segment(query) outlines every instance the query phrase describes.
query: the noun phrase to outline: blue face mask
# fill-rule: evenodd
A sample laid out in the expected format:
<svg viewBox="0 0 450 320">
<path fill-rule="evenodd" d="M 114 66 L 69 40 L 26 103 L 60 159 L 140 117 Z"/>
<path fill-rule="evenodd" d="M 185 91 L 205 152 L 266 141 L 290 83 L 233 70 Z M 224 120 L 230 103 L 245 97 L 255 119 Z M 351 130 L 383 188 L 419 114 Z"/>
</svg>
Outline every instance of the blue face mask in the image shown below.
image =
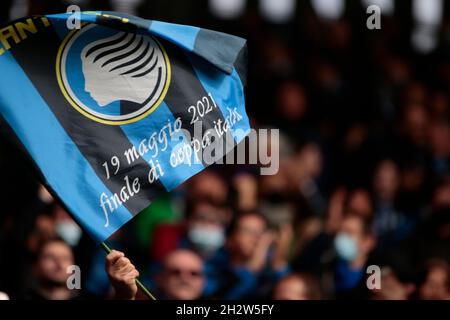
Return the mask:
<svg viewBox="0 0 450 320">
<path fill-rule="evenodd" d="M 344 233 L 340 233 L 335 237 L 334 241 L 334 245 L 337 255 L 342 259 L 349 262 L 354 260 L 358 255 L 358 249 L 356 241 L 350 236 L 348 234 Z"/>
<path fill-rule="evenodd" d="M 225 241 L 225 237 L 224 233 L 222 229 L 214 229 L 210 228 L 192 227 L 188 232 L 188 237 L 191 242 L 201 251 L 211 252 L 216 250 L 222 246 Z"/>
</svg>

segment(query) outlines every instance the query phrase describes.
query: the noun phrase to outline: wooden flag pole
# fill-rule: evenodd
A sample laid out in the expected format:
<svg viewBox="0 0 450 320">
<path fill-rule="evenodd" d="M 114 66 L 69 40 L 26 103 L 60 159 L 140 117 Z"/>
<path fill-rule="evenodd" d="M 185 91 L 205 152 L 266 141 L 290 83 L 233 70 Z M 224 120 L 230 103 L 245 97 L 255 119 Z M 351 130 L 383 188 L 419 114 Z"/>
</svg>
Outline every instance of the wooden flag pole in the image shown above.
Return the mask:
<svg viewBox="0 0 450 320">
<path fill-rule="evenodd" d="M 139 279 L 136 278 L 136 283 L 139 289 L 141 289 L 144 294 L 150 299 L 152 300 L 156 300 L 156 299 L 150 291 L 141 283 Z M 100 245 L 102 249 L 104 249 L 107 254 L 108 254 L 112 251 L 110 247 L 104 242 L 103 241 Z"/>
</svg>

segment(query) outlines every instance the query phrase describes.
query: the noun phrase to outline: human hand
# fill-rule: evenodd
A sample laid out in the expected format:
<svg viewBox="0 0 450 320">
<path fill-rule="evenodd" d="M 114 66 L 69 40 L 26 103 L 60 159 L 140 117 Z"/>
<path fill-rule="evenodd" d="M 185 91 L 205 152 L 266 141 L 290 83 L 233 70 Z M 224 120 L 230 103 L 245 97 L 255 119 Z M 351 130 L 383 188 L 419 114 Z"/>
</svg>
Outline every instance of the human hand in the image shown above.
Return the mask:
<svg viewBox="0 0 450 320">
<path fill-rule="evenodd" d="M 115 291 L 115 299 L 134 300 L 138 289 L 136 283 L 136 279 L 139 275 L 139 273 L 129 259 L 125 257 L 124 253 L 119 251 L 113 250 L 107 255 L 106 259 L 105 268 L 112 285 Z"/>
</svg>

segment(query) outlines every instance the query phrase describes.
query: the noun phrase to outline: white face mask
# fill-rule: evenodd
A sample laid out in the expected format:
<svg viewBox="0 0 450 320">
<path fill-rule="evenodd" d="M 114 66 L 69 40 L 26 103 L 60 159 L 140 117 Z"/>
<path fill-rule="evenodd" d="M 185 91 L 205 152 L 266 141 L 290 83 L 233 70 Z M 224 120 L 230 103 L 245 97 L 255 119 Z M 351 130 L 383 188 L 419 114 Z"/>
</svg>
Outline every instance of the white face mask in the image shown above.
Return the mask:
<svg viewBox="0 0 450 320">
<path fill-rule="evenodd" d="M 217 229 L 197 227 L 192 227 L 188 232 L 188 237 L 191 242 L 201 251 L 211 252 L 216 250 L 222 246 L 225 241 L 225 237 L 223 229 Z"/>
<path fill-rule="evenodd" d="M 339 233 L 335 238 L 334 242 L 334 246 L 337 254 L 340 258 L 346 261 L 352 261 L 358 256 L 359 252 L 358 247 L 356 242 L 352 237 L 345 233 Z"/>
<path fill-rule="evenodd" d="M 82 235 L 82 231 L 80 227 L 75 223 L 70 221 L 59 221 L 56 225 L 56 233 L 66 242 L 71 246 L 76 246 L 78 243 Z"/>
</svg>

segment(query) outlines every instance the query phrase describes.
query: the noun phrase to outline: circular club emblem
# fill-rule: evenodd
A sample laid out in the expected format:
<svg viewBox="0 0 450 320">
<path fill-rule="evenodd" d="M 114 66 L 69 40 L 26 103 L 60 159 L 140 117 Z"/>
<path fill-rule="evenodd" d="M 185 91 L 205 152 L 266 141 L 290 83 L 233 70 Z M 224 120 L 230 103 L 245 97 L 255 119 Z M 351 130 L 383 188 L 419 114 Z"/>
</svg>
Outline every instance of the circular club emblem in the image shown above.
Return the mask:
<svg viewBox="0 0 450 320">
<path fill-rule="evenodd" d="M 154 111 L 163 100 L 169 86 L 171 73 L 169 59 L 162 45 L 154 38 L 150 36 L 123 32 L 95 24 L 85 24 L 81 29 L 70 32 L 61 44 L 57 57 L 56 69 L 58 82 L 64 96 L 74 108 L 85 116 L 95 121 L 112 125 L 120 125 L 135 122 L 145 117 Z"/>
</svg>

